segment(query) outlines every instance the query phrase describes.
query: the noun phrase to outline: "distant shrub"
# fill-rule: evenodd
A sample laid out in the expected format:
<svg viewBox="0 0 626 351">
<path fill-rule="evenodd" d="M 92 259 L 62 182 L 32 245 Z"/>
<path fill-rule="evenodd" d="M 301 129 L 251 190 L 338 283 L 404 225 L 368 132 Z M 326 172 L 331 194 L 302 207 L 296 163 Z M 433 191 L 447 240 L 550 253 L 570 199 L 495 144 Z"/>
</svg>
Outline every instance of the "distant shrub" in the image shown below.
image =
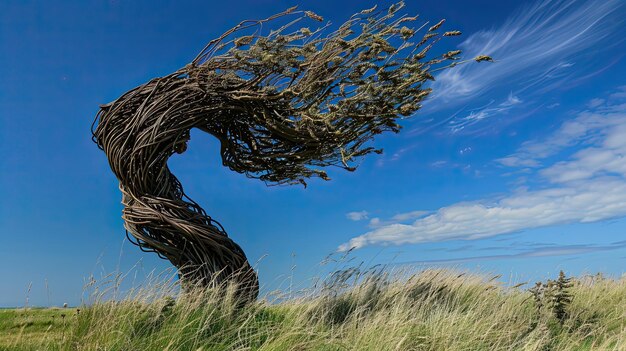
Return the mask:
<svg viewBox="0 0 626 351">
<path fill-rule="evenodd" d="M 566 277 L 565 273 L 561 270 L 557 279 L 555 280 L 547 280 L 547 282 L 537 282 L 535 286 L 529 290 L 533 297 L 536 307 L 540 314 L 546 311 L 558 321 L 560 325 L 563 325 L 568 316 L 568 309 L 572 301 L 572 296 L 571 289 L 573 285 L 572 278 Z"/>
</svg>

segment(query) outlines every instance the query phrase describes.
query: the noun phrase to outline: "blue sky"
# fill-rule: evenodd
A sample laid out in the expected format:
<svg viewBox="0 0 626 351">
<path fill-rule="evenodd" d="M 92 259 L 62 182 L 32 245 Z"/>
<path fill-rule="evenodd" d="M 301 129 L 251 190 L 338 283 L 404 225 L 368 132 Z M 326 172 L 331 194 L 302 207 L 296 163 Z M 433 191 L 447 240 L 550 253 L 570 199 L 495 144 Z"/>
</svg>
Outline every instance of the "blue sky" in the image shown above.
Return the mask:
<svg viewBox="0 0 626 351">
<path fill-rule="evenodd" d="M 446 17 L 446 30 L 461 29 L 463 36 L 439 45 L 440 52 L 459 46 L 467 59 L 479 54 L 493 55 L 497 63 L 463 65 L 436 75 L 433 94 L 416 115 L 402 122 L 404 129 L 399 135 L 384 135 L 373 143 L 386 153 L 367 157 L 354 174 L 329 169 L 332 182 L 312 181 L 309 187 L 269 187 L 220 166 L 217 141 L 194 130 L 187 153 L 173 157 L 169 164 L 189 194 L 220 222 L 257 265 L 265 291 L 285 286 L 291 277 L 302 286 L 333 268 L 319 264 L 327 255 L 351 248 L 352 263 L 450 267 L 502 274 L 504 281 L 532 281 L 554 276 L 561 269 L 571 274 L 603 272 L 619 277 L 626 261 L 626 44 L 623 39 L 626 11 L 623 1 L 442 1 L 406 3 L 405 12 L 434 22 Z M 120 269 L 134 279 L 168 268 L 168 263 L 137 249 L 124 240 L 119 190 L 103 154 L 91 141 L 90 126 L 99 106 L 153 77 L 169 73 L 188 63 L 206 43 L 243 19 L 263 18 L 297 4 L 338 24 L 356 12 L 374 5 L 374 1 L 232 1 L 226 2 L 186 1 L 113 1 L 51 2 L 5 1 L 0 4 L 0 268 L 0 306 L 39 305 L 79 304 L 85 279 Z"/>
</svg>

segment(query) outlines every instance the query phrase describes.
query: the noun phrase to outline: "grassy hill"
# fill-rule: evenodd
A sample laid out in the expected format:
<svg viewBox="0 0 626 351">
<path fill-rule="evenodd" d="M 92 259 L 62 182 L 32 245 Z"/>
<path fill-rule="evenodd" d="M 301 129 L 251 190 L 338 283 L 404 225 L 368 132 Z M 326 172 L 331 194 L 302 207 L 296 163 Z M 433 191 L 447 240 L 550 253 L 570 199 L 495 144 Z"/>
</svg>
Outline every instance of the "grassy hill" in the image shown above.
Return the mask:
<svg viewBox="0 0 626 351">
<path fill-rule="evenodd" d="M 288 299 L 278 303 L 259 302 L 242 309 L 236 309 L 229 291 L 207 290 L 171 297 L 164 287 L 138 291 L 118 302 L 97 301 L 88 307 L 61 309 L 26 309 L 0 310 L 0 350 L 193 350 L 266 350 L 270 351 L 289 350 L 490 350 L 626 350 L 626 279 L 607 279 L 600 276 L 550 281 L 532 288 L 504 287 L 493 278 L 445 270 L 428 270 L 403 279 L 392 279 L 379 275 L 363 279 L 358 284 L 347 287 L 341 284 L 334 284 L 304 297 Z"/>
</svg>

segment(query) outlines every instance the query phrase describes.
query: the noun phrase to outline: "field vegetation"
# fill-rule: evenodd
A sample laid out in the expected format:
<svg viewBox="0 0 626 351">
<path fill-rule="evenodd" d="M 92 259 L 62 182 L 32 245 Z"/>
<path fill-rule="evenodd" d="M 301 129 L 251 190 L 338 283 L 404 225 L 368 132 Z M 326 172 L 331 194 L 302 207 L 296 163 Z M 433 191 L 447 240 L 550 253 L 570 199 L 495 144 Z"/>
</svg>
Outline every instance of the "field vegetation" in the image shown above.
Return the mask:
<svg viewBox="0 0 626 351">
<path fill-rule="evenodd" d="M 35 309 L 0 309 L 0 350 L 118 350 L 122 351 L 167 350 L 213 351 L 224 350 L 338 350 L 568 350 L 626 350 L 626 278 L 614 279 L 597 276 L 569 278 L 562 273 L 558 278 L 532 286 L 504 286 L 497 278 L 449 270 L 426 270 L 409 276 L 378 274 L 356 277 L 352 274 L 337 275 L 312 291 L 297 297 L 263 300 L 238 308 L 233 288 L 200 289 L 183 293 L 173 284 L 157 284 L 128 292 L 118 300 L 109 298 L 112 290 L 93 284 L 89 301 L 77 308 Z"/>
</svg>

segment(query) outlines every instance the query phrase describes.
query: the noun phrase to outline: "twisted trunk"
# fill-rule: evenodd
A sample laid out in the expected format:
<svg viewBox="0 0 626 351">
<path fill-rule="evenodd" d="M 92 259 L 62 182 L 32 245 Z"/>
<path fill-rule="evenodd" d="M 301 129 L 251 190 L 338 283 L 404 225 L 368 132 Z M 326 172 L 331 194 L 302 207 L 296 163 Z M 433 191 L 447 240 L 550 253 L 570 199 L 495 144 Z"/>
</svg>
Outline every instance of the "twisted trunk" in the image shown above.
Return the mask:
<svg viewBox="0 0 626 351">
<path fill-rule="evenodd" d="M 99 147 L 105 151 L 111 168 L 119 180 L 123 198 L 123 217 L 130 240 L 144 251 L 155 252 L 178 268 L 182 279 L 188 284 L 195 285 L 220 284 L 226 282 L 238 284 L 238 294 L 246 300 L 254 300 L 258 294 L 258 278 L 241 247 L 228 237 L 222 226 L 214 220 L 195 202 L 186 195 L 181 184 L 168 168 L 167 161 L 172 154 L 185 152 L 190 130 L 195 127 L 210 133 L 215 130 L 223 128 L 224 117 L 233 113 L 224 105 L 222 95 L 205 92 L 188 76 L 179 73 L 156 79 L 127 93 L 115 101 L 102 107 L 98 114 L 94 138 Z"/>
</svg>

